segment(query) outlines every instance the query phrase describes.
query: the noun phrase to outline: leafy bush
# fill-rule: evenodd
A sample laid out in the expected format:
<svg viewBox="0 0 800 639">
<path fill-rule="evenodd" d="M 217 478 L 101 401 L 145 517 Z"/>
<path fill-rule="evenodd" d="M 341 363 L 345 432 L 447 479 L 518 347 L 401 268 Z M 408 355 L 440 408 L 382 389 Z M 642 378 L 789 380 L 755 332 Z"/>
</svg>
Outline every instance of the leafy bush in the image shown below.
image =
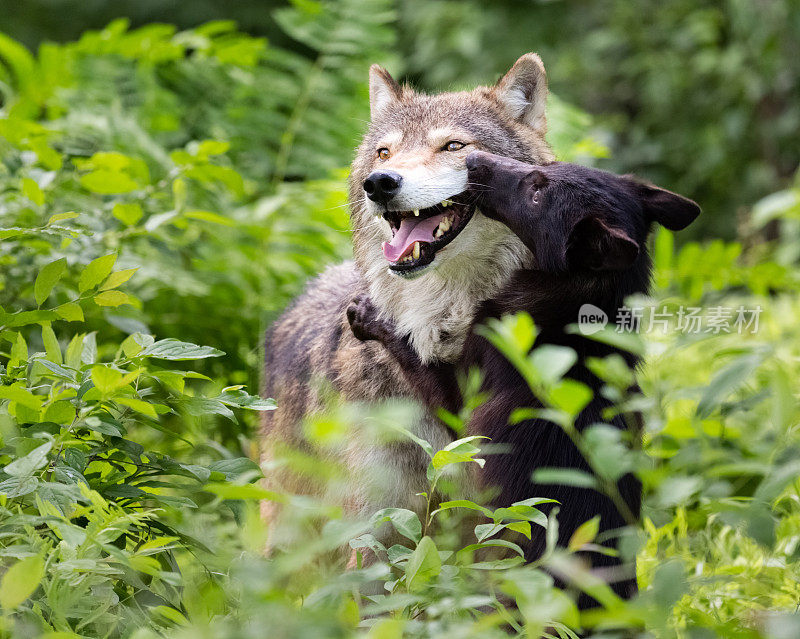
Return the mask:
<svg viewBox="0 0 800 639">
<path fill-rule="evenodd" d="M 577 550 L 596 550 L 596 521 L 585 522 L 566 550 L 552 547 L 537 564 L 522 565 L 519 548 L 498 534 L 546 529 L 552 541 L 558 512 L 536 498 L 499 510 L 457 497 L 459 471 L 481 462 L 487 443 L 466 437 L 439 451 L 415 439 L 430 457 L 428 490 L 450 498 L 423 516 L 392 507 L 365 521 L 345 520 L 335 503 L 263 490 L 257 484 L 255 417 L 275 405 L 255 396 L 261 326 L 289 301 L 309 275 L 349 254 L 344 170 L 366 114 L 366 69 L 395 38 L 390 2 L 369 13 L 352 0 L 335 3 L 298 3 L 276 15 L 287 34 L 315 53 L 308 58 L 236 32 L 230 23 L 212 23 L 184 33 L 162 24 L 131 31 L 120 21 L 67 45 L 43 44 L 36 56 L 0 34 L 0 476 L 0 635 L 11 637 L 352 637 L 506 636 L 509 628 L 524 636 L 573 636 L 578 626 L 608 638 L 624 631 L 661 636 L 794 637 L 800 527 L 797 408 L 793 382 L 798 376 L 796 200 L 789 191 L 761 204 L 756 220 L 779 220 L 786 230 L 779 245 L 687 244 L 677 251 L 666 231 L 655 239 L 656 290 L 650 306 L 762 306 L 758 334 L 652 332 L 624 343 L 645 353 L 641 395 L 628 396 L 629 372 L 613 359 L 593 363 L 618 407 L 643 410 L 647 430 L 640 450 L 600 425 L 574 436 L 589 457 L 594 475 L 549 476 L 610 489 L 622 468 L 637 473 L 646 489 L 644 521 L 629 528 L 623 552 L 638 553 L 641 598 L 623 603 L 574 561 Z M 523 315 L 504 319 L 489 329 L 567 430 L 585 392 L 561 379 L 551 353 L 524 354 L 536 327 Z M 364 428 L 364 437 L 407 439 L 415 407 L 395 404 L 372 407 L 334 405 L 307 430 L 323 451 L 349 429 Z M 554 98 L 550 115 L 553 142 L 562 158 L 583 159 L 606 152 L 590 134 L 587 115 Z M 259 499 L 279 501 L 292 515 L 282 536 L 291 542 L 268 559 L 261 554 L 267 534 L 257 515 Z M 552 585 L 555 570 L 605 605 L 580 616 L 569 596 Z M 340 548 L 377 553 L 377 564 L 342 570 Z M 405 542 L 384 549 L 371 533 L 378 524 L 394 526 Z M 338 469 L 312 458 L 310 468 L 334 482 Z M 455 532 L 471 525 L 476 540 L 465 547 Z M 380 595 L 359 597 L 378 582 Z M 450 417 L 457 429 L 468 415 Z"/>
</svg>

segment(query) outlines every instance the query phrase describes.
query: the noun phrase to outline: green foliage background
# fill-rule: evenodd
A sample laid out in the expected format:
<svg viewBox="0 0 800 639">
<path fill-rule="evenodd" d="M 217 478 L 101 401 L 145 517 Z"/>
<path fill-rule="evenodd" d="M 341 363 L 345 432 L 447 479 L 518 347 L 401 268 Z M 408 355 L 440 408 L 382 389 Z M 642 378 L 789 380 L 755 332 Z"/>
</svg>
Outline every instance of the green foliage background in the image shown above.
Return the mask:
<svg viewBox="0 0 800 639">
<path fill-rule="evenodd" d="M 383 47 L 380 58 L 396 74 L 426 89 L 465 87 L 497 78 L 523 52 L 533 50 L 542 54 L 554 93 L 595 116 L 596 132 L 611 152 L 599 165 L 618 172 L 634 172 L 703 202 L 707 213 L 687 233 L 733 239 L 741 229 L 741 219 L 757 200 L 790 183 L 800 158 L 800 1 L 751 2 L 740 0 L 500 0 L 397 0 L 389 4 L 365 0 L 359 4 L 359 13 L 379 17 L 388 6 L 394 10 L 394 39 Z M 101 28 L 116 17 L 129 17 L 136 26 L 158 21 L 192 27 L 213 19 L 235 19 L 247 33 L 267 37 L 271 43 L 312 58 L 319 45 L 282 29 L 272 10 L 289 4 L 280 0 L 172 3 L 155 0 L 28 0 L 23 4 L 10 0 L 0 0 L 5 29 L 33 48 L 44 40 L 66 41 L 77 38 L 87 28 Z M 312 8 L 315 2 L 296 2 L 298 7 Z"/>
<path fill-rule="evenodd" d="M 523 636 L 567 636 L 580 625 L 605 638 L 625 631 L 649 636 L 794 637 L 800 633 L 797 615 L 800 542 L 797 381 L 800 185 L 798 181 L 798 3 L 590 3 L 364 2 L 353 0 L 264 5 L 233 3 L 220 18 L 239 16 L 253 36 L 224 20 L 196 25 L 221 11 L 212 3 L 169 9 L 153 2 L 134 6 L 35 2 L 9 14 L 0 43 L 0 631 L 7 637 L 194 637 L 505 636 L 506 624 Z M 596 478 L 572 477 L 608 490 L 620 468 L 634 470 L 646 485 L 645 520 L 630 530 L 629 552 L 638 554 L 642 598 L 627 605 L 603 590 L 573 562 L 575 551 L 596 541 L 590 521 L 566 551 L 554 550 L 538 565 L 523 567 L 497 533 L 557 525 L 531 502 L 494 512 L 467 501 L 420 518 L 399 509 L 381 513 L 409 542 L 378 551 L 383 560 L 369 569 L 345 571 L 331 557 L 339 546 L 378 548 L 366 521 L 344 521 L 334 506 L 298 496 L 268 494 L 257 486 L 256 415 L 274 405 L 257 397 L 261 332 L 315 272 L 350 255 L 345 187 L 346 167 L 367 117 L 366 69 L 377 60 L 426 89 L 490 82 L 524 50 L 542 51 L 551 78 L 550 139 L 560 157 L 639 173 L 698 198 L 706 211 L 698 231 L 713 239 L 676 246 L 670 233 L 656 236 L 654 306 L 761 306 L 760 330 L 755 335 L 651 333 L 630 346 L 644 352 L 643 396 L 626 397 L 627 377 L 613 361 L 596 363 L 621 407 L 633 403 L 647 417 L 644 449 L 631 450 L 603 428 L 585 434 Z M 523 315 L 492 328 L 567 429 L 583 393 L 555 375 L 568 353 L 518 357 L 535 330 Z M 344 431 L 366 421 L 385 437 L 413 419 L 413 407 L 337 407 L 308 429 L 321 448 L 336 445 Z M 266 536 L 256 512 L 260 497 L 285 502 L 298 515 L 287 535 L 296 541 L 268 561 L 259 555 Z M 448 451 L 431 451 L 430 483 L 444 491 L 453 468 L 480 460 L 480 442 L 461 440 Z M 576 587 L 592 592 L 605 608 L 579 617 L 570 599 L 554 588 L 545 568 L 571 571 Z M 473 547 L 459 548 L 454 535 L 462 509 L 485 517 Z M 389 584 L 383 598 L 361 601 L 354 590 L 376 578 Z M 509 549 L 511 558 L 488 562 L 473 557 L 481 545 Z M 194 28 L 113 21 L 115 11 L 143 23 L 159 18 Z M 90 9 L 103 28 L 83 33 Z M 309 538 L 308 524 L 322 520 L 324 527 Z"/>
</svg>

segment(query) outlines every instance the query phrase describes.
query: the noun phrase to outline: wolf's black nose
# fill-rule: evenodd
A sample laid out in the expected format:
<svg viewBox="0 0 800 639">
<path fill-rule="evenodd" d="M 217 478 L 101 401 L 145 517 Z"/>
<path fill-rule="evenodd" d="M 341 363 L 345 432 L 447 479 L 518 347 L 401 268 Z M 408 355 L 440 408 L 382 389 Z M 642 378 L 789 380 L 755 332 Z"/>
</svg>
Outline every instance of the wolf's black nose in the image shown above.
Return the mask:
<svg viewBox="0 0 800 639">
<path fill-rule="evenodd" d="M 468 182 L 473 186 L 483 186 L 487 185 L 490 178 L 493 161 L 497 156 L 481 151 L 472 151 L 466 158 L 465 163 L 468 170 Z"/>
<path fill-rule="evenodd" d="M 373 171 L 364 182 L 363 188 L 370 200 L 386 205 L 398 192 L 402 182 L 402 176 L 396 172 L 390 171 Z"/>
</svg>

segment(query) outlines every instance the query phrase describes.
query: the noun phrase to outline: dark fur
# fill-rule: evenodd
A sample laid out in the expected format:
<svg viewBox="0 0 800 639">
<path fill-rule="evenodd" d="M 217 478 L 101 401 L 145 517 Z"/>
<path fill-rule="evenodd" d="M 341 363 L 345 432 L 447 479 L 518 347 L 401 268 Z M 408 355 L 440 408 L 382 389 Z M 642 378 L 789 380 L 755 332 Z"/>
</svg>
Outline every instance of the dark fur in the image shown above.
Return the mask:
<svg viewBox="0 0 800 639">
<path fill-rule="evenodd" d="M 379 340 L 399 363 L 407 381 L 427 405 L 456 411 L 462 406 L 456 375 L 476 365 L 484 372 L 483 388 L 491 398 L 473 414 L 468 430 L 511 448 L 509 453 L 488 456 L 481 481 L 500 489 L 495 504 L 504 505 L 535 496 L 552 498 L 560 502 L 559 543 L 564 546 L 580 524 L 599 514 L 601 534 L 624 527 L 627 521 L 609 498 L 593 490 L 554 485 L 536 485 L 530 480 L 534 469 L 548 467 L 588 469 L 587 463 L 560 427 L 540 418 L 509 426 L 509 416 L 515 408 L 541 405 L 511 363 L 473 329 L 488 319 L 519 311 L 530 312 L 539 330 L 535 346 L 546 344 L 566 345 L 576 351 L 579 359 L 567 376 L 588 385 L 596 394 L 575 422 L 578 429 L 603 420 L 602 411 L 610 403 L 600 396 L 601 382 L 585 367 L 587 358 L 605 356 L 619 351 L 596 341 L 565 332 L 565 326 L 577 322 L 579 306 L 588 302 L 604 310 L 613 321 L 627 296 L 648 291 L 651 263 L 645 244 L 653 221 L 675 230 L 684 228 L 701 212 L 693 201 L 626 177 L 566 163 L 536 166 L 478 151 L 467 157 L 470 183 L 484 185 L 477 191 L 478 205 L 483 214 L 505 223 L 535 255 L 535 268 L 518 271 L 502 293 L 480 305 L 458 364 L 423 365 L 404 336 L 396 335 L 363 295 L 356 298 L 346 312 L 353 331 L 360 340 Z M 627 598 L 637 590 L 632 566 L 621 566 L 620 560 L 592 553 L 592 566 L 606 568 L 615 590 Z M 632 517 L 639 517 L 641 494 L 640 482 L 630 473 L 619 480 L 618 487 Z M 544 534 L 535 534 L 524 550 L 529 561 L 538 557 L 544 549 Z M 622 416 L 610 421 L 617 428 L 628 428 Z M 637 363 L 634 355 L 620 351 L 631 367 Z M 584 596 L 582 606 L 592 603 Z"/>
</svg>

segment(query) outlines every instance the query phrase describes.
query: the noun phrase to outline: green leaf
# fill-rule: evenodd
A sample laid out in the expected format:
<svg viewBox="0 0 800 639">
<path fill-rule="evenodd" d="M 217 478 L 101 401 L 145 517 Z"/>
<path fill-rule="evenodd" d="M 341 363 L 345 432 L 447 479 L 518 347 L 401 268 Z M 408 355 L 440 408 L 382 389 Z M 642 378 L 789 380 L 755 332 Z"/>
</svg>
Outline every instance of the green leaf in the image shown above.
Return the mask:
<svg viewBox="0 0 800 639">
<path fill-rule="evenodd" d="M 400 425 L 394 425 L 395 429 L 403 435 L 418 444 L 428 456 L 432 458 L 434 451 L 431 444 Z"/>
<path fill-rule="evenodd" d="M 763 361 L 764 355 L 760 353 L 750 353 L 736 359 L 720 371 L 709 383 L 698 404 L 696 413 L 699 418 L 708 418 L 722 402 L 748 379 Z"/>
<path fill-rule="evenodd" d="M 209 211 L 197 210 L 190 210 L 182 214 L 186 218 L 213 223 L 228 226 L 234 226 L 235 222 L 229 218 Z"/>
<path fill-rule="evenodd" d="M 546 527 L 547 516 L 540 510 L 530 505 L 523 502 L 517 502 L 511 505 L 513 506 L 497 508 L 492 515 L 496 521 L 507 519 L 516 520 L 523 520 L 532 522 L 543 527 Z"/>
<path fill-rule="evenodd" d="M 27 361 L 28 357 L 28 350 L 26 341 L 21 333 L 17 333 L 11 349 L 9 366 L 17 365 Z"/>
<path fill-rule="evenodd" d="M 408 622 L 404 619 L 381 619 L 371 627 L 365 639 L 403 639 L 404 635 L 404 630 Z"/>
<path fill-rule="evenodd" d="M 105 307 L 116 307 L 130 302 L 129 296 L 123 292 L 115 290 L 105 290 L 94 295 L 93 300 L 98 306 Z"/>
<path fill-rule="evenodd" d="M 420 541 L 416 548 L 409 559 L 405 570 L 406 586 L 409 591 L 413 591 L 418 590 L 441 572 L 441 560 L 436 546 L 433 540 L 429 537 L 425 535 Z"/>
<path fill-rule="evenodd" d="M 547 396 L 549 403 L 556 408 L 562 410 L 573 418 L 579 414 L 593 398 L 593 392 L 587 385 L 572 379 L 567 378 L 559 381 L 549 392 Z"/>
<path fill-rule="evenodd" d="M 506 525 L 506 528 L 515 532 L 517 532 L 523 535 L 530 540 L 532 532 L 531 523 L 528 521 L 522 521 L 520 522 L 512 522 Z"/>
<path fill-rule="evenodd" d="M 24 326 L 37 323 L 44 321 L 58 320 L 58 316 L 55 312 L 48 310 L 36 310 L 34 311 L 22 311 L 4 316 L 2 320 L 6 327 L 15 327 Z"/>
<path fill-rule="evenodd" d="M 350 540 L 348 545 L 353 549 L 358 550 L 365 548 L 369 548 L 375 552 L 376 556 L 380 557 L 382 553 L 386 553 L 388 556 L 388 552 L 384 545 L 371 534 L 366 533 L 354 539 Z M 406 549 L 410 555 L 411 549 Z"/>
<path fill-rule="evenodd" d="M 433 457 L 431 463 L 434 469 L 439 470 L 447 466 L 462 463 L 475 462 L 482 466 L 485 460 L 481 459 L 475 459 L 474 455 L 480 452 L 480 449 L 476 448 L 471 451 L 455 451 L 441 450 L 436 452 Z"/>
<path fill-rule="evenodd" d="M 226 353 L 212 347 L 204 346 L 200 346 L 170 338 L 156 341 L 139 355 L 142 356 L 175 361 L 200 359 L 205 358 L 222 356 Z"/>
<path fill-rule="evenodd" d="M 84 321 L 84 316 L 81 308 L 77 303 L 71 302 L 55 308 L 54 310 L 60 318 L 66 321 Z"/>
<path fill-rule="evenodd" d="M 104 395 L 108 395 L 125 385 L 122 373 L 108 366 L 102 365 L 97 365 L 91 368 L 91 379 L 96 388 Z"/>
<path fill-rule="evenodd" d="M 57 364 L 62 364 L 63 362 L 60 346 L 57 338 L 49 322 L 42 325 L 42 337 L 45 350 L 48 359 Z"/>
<path fill-rule="evenodd" d="M 531 363 L 535 368 L 544 383 L 549 384 L 555 383 L 562 378 L 565 373 L 573 366 L 577 359 L 575 351 L 571 348 L 557 345 L 545 344 L 537 348 L 530 354 L 529 359 Z"/>
<path fill-rule="evenodd" d="M 34 283 L 34 294 L 37 305 L 41 306 L 44 301 L 48 298 L 54 286 L 60 279 L 65 271 L 67 262 L 65 258 L 61 258 L 45 265 L 40 271 Z"/>
<path fill-rule="evenodd" d="M 410 510 L 399 508 L 385 508 L 375 513 L 372 519 L 372 525 L 375 526 L 387 521 L 391 522 L 398 533 L 415 542 L 419 541 L 422 535 L 422 528 L 421 523 L 417 514 Z"/>
<path fill-rule="evenodd" d="M 30 178 L 24 178 L 22 181 L 22 189 L 23 195 L 33 202 L 38 206 L 42 206 L 45 201 L 45 197 L 37 182 Z"/>
<path fill-rule="evenodd" d="M 84 269 L 79 278 L 79 291 L 82 293 L 98 285 L 108 277 L 112 270 L 117 258 L 116 254 L 109 254 L 97 258 L 91 261 Z"/>
<path fill-rule="evenodd" d="M 224 499 L 239 500 L 260 500 L 265 499 L 280 503 L 284 503 L 288 500 L 286 496 L 263 488 L 255 484 L 249 484 L 239 485 L 227 483 L 211 483 L 204 486 L 203 489 Z"/>
<path fill-rule="evenodd" d="M 488 538 L 498 533 L 506 528 L 505 524 L 497 523 L 485 523 L 476 525 L 474 529 L 474 533 L 478 542 L 482 542 Z"/>
<path fill-rule="evenodd" d="M 193 151 L 196 156 L 206 158 L 215 155 L 220 155 L 226 153 L 230 148 L 230 143 L 218 140 L 203 140 L 194 148 L 190 148 L 190 151 Z"/>
<path fill-rule="evenodd" d="M 188 626 L 188 621 L 181 612 L 169 606 L 164 605 L 161 605 L 150 608 L 151 613 L 158 614 L 173 623 L 179 626 Z M 156 562 L 154 565 L 156 572 L 158 571 L 158 565 Z M 135 557 L 131 557 L 130 559 L 135 559 Z"/>
<path fill-rule="evenodd" d="M 595 424 L 583 430 L 583 437 L 593 471 L 604 478 L 614 481 L 633 468 L 634 460 L 631 451 L 622 439 L 622 430 L 606 424 Z"/>
<path fill-rule="evenodd" d="M 787 484 L 796 481 L 800 474 L 800 460 L 794 459 L 781 464 L 772 464 L 769 471 L 759 485 L 754 495 L 754 498 L 765 503 L 770 503 L 779 496 Z"/>
<path fill-rule="evenodd" d="M 179 406 L 185 410 L 191 415 L 199 417 L 203 417 L 212 414 L 218 414 L 234 422 L 237 421 L 234 413 L 227 406 L 217 399 L 201 397 L 185 397 L 179 401 Z"/>
<path fill-rule="evenodd" d="M 431 517 L 432 517 L 440 512 L 456 508 L 463 508 L 480 512 L 489 518 L 493 512 L 489 509 L 468 500 L 453 500 L 440 503 L 438 508 L 431 513 Z"/>
<path fill-rule="evenodd" d="M 78 214 L 73 211 L 68 212 L 53 214 L 49 219 L 46 224 L 47 226 L 57 223 L 55 222 L 65 221 L 71 219 L 77 218 Z"/>
<path fill-rule="evenodd" d="M 38 358 L 35 360 L 51 372 L 56 374 L 58 376 L 66 379 L 70 381 L 75 381 L 75 373 L 73 371 L 46 359 Z"/>
<path fill-rule="evenodd" d="M 260 411 L 276 410 L 277 406 L 274 399 L 267 399 L 251 395 L 243 390 L 225 390 L 217 399 L 224 404 L 245 409 Z"/>
<path fill-rule="evenodd" d="M 44 575 L 44 561 L 41 556 L 28 557 L 12 565 L 3 576 L 0 586 L 0 606 L 7 612 L 13 611 L 36 591 Z"/>
<path fill-rule="evenodd" d="M 47 462 L 47 456 L 53 445 L 52 441 L 48 441 L 33 450 L 23 457 L 9 464 L 4 468 L 4 472 L 9 475 L 17 477 L 23 477 L 32 475 L 35 471 L 44 466 Z"/>
<path fill-rule="evenodd" d="M 16 81 L 21 89 L 27 89 L 27 84 L 35 81 L 38 74 L 36 72 L 36 61 L 32 54 L 26 47 L 7 35 L 0 33 L 0 58 L 3 62 L 16 77 Z"/>
<path fill-rule="evenodd" d="M 82 341 L 82 347 L 80 357 L 81 362 L 85 364 L 92 364 L 96 362 L 97 358 L 97 351 L 96 332 L 93 332 L 86 334 Z"/>
<path fill-rule="evenodd" d="M 143 350 L 154 343 L 154 340 L 152 336 L 136 332 L 128 336 L 121 344 L 122 349 L 126 357 L 132 358 L 140 355 Z M 182 376 L 186 374 L 181 373 Z"/>
<path fill-rule="evenodd" d="M 599 532 L 600 518 L 599 514 L 579 526 L 572 535 L 568 543 L 568 548 L 573 551 L 580 550 L 584 545 L 593 542 Z"/>
<path fill-rule="evenodd" d="M 771 220 L 782 217 L 790 210 L 800 210 L 800 189 L 796 188 L 791 188 L 784 190 L 775 192 L 763 198 L 754 205 L 752 211 L 752 223 L 757 228 L 763 226 Z"/>
<path fill-rule="evenodd" d="M 130 269 L 125 269 L 113 272 L 109 276 L 99 289 L 103 291 L 115 288 L 128 281 L 136 272 L 139 268 L 132 268 Z"/>
<path fill-rule="evenodd" d="M 114 401 L 120 404 L 128 407 L 142 414 L 157 420 L 158 415 L 153 405 L 140 399 L 129 397 L 115 397 Z"/>
<path fill-rule="evenodd" d="M 34 410 L 38 410 L 43 402 L 44 397 L 39 395 L 35 395 L 30 391 L 24 387 L 21 383 L 18 382 L 7 386 L 0 386 L 0 399 L 7 399 L 16 402 Z"/>
<path fill-rule="evenodd" d="M 498 547 L 506 548 L 516 553 L 519 557 L 524 558 L 524 551 L 519 545 L 504 539 L 492 539 L 488 540 L 466 546 L 459 551 L 461 553 L 469 552 L 483 548 Z"/>
<path fill-rule="evenodd" d="M 69 401 L 59 400 L 52 403 L 45 408 L 44 413 L 42 417 L 43 421 L 47 421 L 65 425 L 71 424 L 76 415 L 76 409 Z"/>
<path fill-rule="evenodd" d="M 81 185 L 88 190 L 100 194 L 116 194 L 127 193 L 139 188 L 139 184 L 130 177 L 126 173 L 104 169 L 100 169 L 81 176 L 80 181 Z"/>
<path fill-rule="evenodd" d="M 244 457 L 220 460 L 209 465 L 210 471 L 223 473 L 228 481 L 233 481 L 246 474 L 256 473 L 260 473 L 260 468 L 255 462 L 248 458 Z"/>
<path fill-rule="evenodd" d="M 134 226 L 141 220 L 144 215 L 143 211 L 140 205 L 136 203 L 117 203 L 113 206 L 112 215 L 123 223 L 128 226 Z"/>
<path fill-rule="evenodd" d="M 535 470 L 532 477 L 533 482 L 544 484 L 560 484 L 583 488 L 591 488 L 598 489 L 597 479 L 592 475 L 582 470 L 567 468 L 543 468 Z"/>
<path fill-rule="evenodd" d="M 23 477 L 12 477 L 0 483 L 0 495 L 4 495 L 9 498 L 14 498 L 24 496 L 31 493 L 38 487 L 39 483 L 38 478 L 31 476 Z"/>
<path fill-rule="evenodd" d="M 641 336 L 635 332 L 617 332 L 615 324 L 611 323 L 600 330 L 590 335 L 584 335 L 581 325 L 575 324 L 571 324 L 566 327 L 566 332 L 570 334 L 582 335 L 587 338 L 618 348 L 643 357 L 645 354 L 645 343 Z"/>
<path fill-rule="evenodd" d="M 506 321 L 510 336 L 521 352 L 527 352 L 533 345 L 537 333 L 535 325 L 530 315 L 524 312 L 520 312 L 511 317 L 507 321 L 505 317 L 501 320 L 505 325 Z"/>
<path fill-rule="evenodd" d="M 82 361 L 81 357 L 85 335 L 81 334 L 76 334 L 70 341 L 65 352 L 64 361 L 65 365 L 70 368 L 77 369 L 81 365 Z"/>
</svg>

